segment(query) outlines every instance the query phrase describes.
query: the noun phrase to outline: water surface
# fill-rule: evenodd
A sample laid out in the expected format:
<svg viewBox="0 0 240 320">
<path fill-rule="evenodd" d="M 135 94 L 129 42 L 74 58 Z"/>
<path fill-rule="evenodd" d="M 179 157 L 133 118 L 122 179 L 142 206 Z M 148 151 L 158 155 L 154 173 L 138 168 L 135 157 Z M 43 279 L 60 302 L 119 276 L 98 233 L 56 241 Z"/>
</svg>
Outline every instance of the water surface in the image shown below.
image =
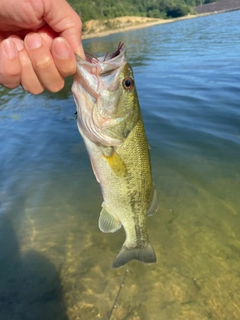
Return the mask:
<svg viewBox="0 0 240 320">
<path fill-rule="evenodd" d="M 75 108 L 71 92 L 71 78 L 67 81 L 64 90 L 57 94 L 45 93 L 35 96 L 26 93 L 20 88 L 9 91 L 0 87 L 1 104 L 0 109 L 0 320 L 41 319 L 77 320 L 106 319 L 115 320 L 132 319 L 153 320 L 240 319 L 240 275 L 239 271 L 240 259 L 240 169 L 239 165 L 240 149 L 240 104 L 239 100 L 240 84 L 240 11 L 227 13 L 171 23 L 84 41 L 85 51 L 98 55 L 114 51 L 120 41 L 125 43 L 129 60 L 133 67 L 141 106 L 151 151 L 153 174 L 159 197 L 160 207 L 158 213 L 149 219 L 148 232 L 158 260 L 155 265 L 145 265 L 135 261 L 117 270 L 111 269 L 111 265 L 123 242 L 125 236 L 122 230 L 114 234 L 102 234 L 97 225 L 102 199 L 99 186 L 95 180 L 84 145 L 76 127 L 74 116 Z M 125 285 L 119 290 L 122 281 Z"/>
</svg>

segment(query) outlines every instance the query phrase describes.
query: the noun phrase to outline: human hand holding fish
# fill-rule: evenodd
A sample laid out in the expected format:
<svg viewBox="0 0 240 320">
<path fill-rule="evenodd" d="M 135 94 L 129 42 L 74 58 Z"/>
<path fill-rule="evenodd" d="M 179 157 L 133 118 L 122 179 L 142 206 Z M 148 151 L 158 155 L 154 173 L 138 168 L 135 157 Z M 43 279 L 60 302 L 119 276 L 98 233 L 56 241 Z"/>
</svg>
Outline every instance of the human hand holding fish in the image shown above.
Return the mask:
<svg viewBox="0 0 240 320">
<path fill-rule="evenodd" d="M 8 88 L 14 88 L 21 84 L 24 89 L 34 94 L 40 93 L 45 89 L 54 92 L 59 91 L 64 85 L 64 77 L 68 76 L 76 72 L 76 61 L 74 53 L 84 58 L 84 53 L 81 42 L 81 30 L 82 24 L 80 18 L 77 14 L 65 0 L 15 0 L 11 1 L 7 0 L 0 0 L 0 84 Z"/>
</svg>

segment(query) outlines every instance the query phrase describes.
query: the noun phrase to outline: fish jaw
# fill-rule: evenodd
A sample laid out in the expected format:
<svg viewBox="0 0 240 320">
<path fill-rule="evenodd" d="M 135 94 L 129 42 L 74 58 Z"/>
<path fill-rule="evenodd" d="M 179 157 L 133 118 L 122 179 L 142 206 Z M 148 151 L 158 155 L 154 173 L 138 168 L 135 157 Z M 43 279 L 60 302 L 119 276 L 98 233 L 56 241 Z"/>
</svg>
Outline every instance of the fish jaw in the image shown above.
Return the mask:
<svg viewBox="0 0 240 320">
<path fill-rule="evenodd" d="M 77 109 L 78 118 L 77 116 L 78 126 L 81 131 L 89 140 L 108 146 L 118 146 L 122 141 L 122 137 L 116 136 L 109 134 L 108 129 L 110 126 L 114 127 L 114 122 L 118 122 L 125 117 L 125 113 L 118 114 L 116 107 L 122 90 L 118 90 L 120 83 L 120 75 L 124 66 L 126 63 L 125 50 L 121 49 L 120 54 L 112 59 L 105 61 L 100 57 L 95 64 L 91 63 L 76 56 L 77 62 L 77 70 L 72 88 L 72 91 Z"/>
</svg>

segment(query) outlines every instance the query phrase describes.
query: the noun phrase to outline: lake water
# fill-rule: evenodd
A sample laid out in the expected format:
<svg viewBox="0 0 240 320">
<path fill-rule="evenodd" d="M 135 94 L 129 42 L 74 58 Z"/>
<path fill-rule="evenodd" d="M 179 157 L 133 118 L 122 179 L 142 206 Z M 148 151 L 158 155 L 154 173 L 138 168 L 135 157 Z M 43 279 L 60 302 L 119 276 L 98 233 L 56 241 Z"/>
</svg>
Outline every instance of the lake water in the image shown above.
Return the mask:
<svg viewBox="0 0 240 320">
<path fill-rule="evenodd" d="M 20 88 L 9 91 L 0 87 L 1 104 L 0 110 L 0 320 L 90 320 L 94 319 L 111 320 L 169 320 L 240 319 L 240 165 L 240 11 L 226 13 L 171 23 L 84 41 L 85 51 L 97 55 L 115 51 L 119 42 L 124 42 L 128 54 L 128 58 L 134 69 L 139 98 L 151 151 L 153 174 L 158 193 L 160 205 L 159 211 L 149 219 L 148 232 L 158 260 L 156 264 L 146 265 L 133 261 L 118 270 L 111 269 L 111 265 L 125 238 L 123 230 L 110 234 L 103 234 L 98 228 L 98 218 L 102 201 L 100 189 L 92 172 L 84 145 L 77 129 L 74 117 L 75 107 L 70 89 L 72 80 L 68 80 L 64 89 L 59 94 L 45 93 L 35 96 L 26 93 Z"/>
</svg>

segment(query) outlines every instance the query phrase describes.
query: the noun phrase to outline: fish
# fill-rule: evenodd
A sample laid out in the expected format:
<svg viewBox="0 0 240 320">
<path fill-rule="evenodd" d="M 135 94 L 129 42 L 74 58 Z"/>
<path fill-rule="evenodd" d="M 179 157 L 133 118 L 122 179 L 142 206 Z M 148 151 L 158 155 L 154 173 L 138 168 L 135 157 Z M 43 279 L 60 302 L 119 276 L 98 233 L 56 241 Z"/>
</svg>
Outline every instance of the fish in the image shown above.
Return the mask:
<svg viewBox="0 0 240 320">
<path fill-rule="evenodd" d="M 77 116 L 77 125 L 86 147 L 95 176 L 101 188 L 103 199 L 98 225 L 101 231 L 107 233 L 114 233 L 123 226 L 126 238 L 119 253 L 113 262 L 112 267 L 117 268 L 124 265 L 133 259 L 146 263 L 156 263 L 156 255 L 149 241 L 147 230 L 147 218 L 155 213 L 158 209 L 158 202 L 156 189 L 152 177 L 149 147 L 144 127 L 132 68 L 126 59 L 126 50 L 121 42 L 116 51 L 99 58 L 89 55 L 85 60 L 76 55 L 77 68 L 72 87 L 72 91 L 76 106 Z"/>
</svg>

